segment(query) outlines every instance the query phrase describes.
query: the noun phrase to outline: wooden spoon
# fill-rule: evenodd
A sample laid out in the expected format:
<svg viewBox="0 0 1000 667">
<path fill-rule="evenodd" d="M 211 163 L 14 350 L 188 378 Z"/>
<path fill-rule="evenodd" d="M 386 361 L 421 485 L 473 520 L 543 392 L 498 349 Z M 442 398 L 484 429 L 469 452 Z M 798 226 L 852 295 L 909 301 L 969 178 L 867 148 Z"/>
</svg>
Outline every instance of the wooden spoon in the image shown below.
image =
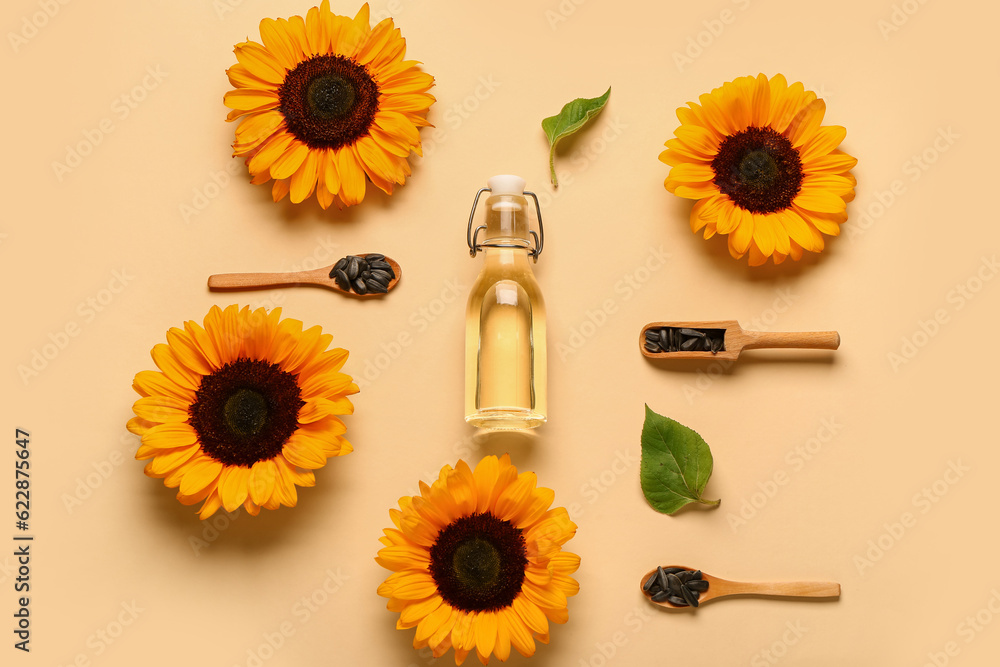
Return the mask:
<svg viewBox="0 0 1000 667">
<path fill-rule="evenodd" d="M 385 296 L 384 294 L 370 292 L 361 296 L 355 292 L 342 289 L 330 275 L 335 265 L 306 271 L 275 273 L 239 273 L 211 275 L 208 280 L 208 288 L 214 290 L 238 290 L 295 285 L 315 285 L 325 287 L 345 295 L 362 299 Z M 401 269 L 398 263 L 389 257 L 385 257 L 384 261 L 392 267 L 395 276 L 386 288 L 391 291 L 401 279 Z M 356 256 L 363 257 L 376 253 L 363 253 Z"/>
<path fill-rule="evenodd" d="M 707 591 L 700 593 L 698 599 L 699 605 L 719 598 L 748 595 L 770 597 L 840 598 L 840 583 L 830 582 L 789 582 L 767 583 L 748 583 L 731 581 L 703 573 L 701 578 L 709 583 Z M 649 601 L 664 608 L 676 610 L 693 610 L 694 607 L 676 605 L 667 601 L 653 602 L 650 594 L 642 590 L 643 585 L 656 572 L 655 568 L 643 576 L 640 582 L 640 590 Z M 680 565 L 665 565 L 664 568 L 673 567 L 691 569 Z"/>
<path fill-rule="evenodd" d="M 840 344 L 840 335 L 837 331 L 817 332 L 761 332 L 744 330 L 736 320 L 712 321 L 655 322 L 645 325 L 640 332 L 639 345 L 641 353 L 648 358 L 657 359 L 715 359 L 736 360 L 744 349 L 771 348 L 825 349 L 836 350 Z M 645 348 L 645 334 L 648 329 L 658 329 L 663 327 L 698 329 L 724 329 L 724 348 L 713 354 L 711 351 L 701 351 L 651 352 Z"/>
</svg>

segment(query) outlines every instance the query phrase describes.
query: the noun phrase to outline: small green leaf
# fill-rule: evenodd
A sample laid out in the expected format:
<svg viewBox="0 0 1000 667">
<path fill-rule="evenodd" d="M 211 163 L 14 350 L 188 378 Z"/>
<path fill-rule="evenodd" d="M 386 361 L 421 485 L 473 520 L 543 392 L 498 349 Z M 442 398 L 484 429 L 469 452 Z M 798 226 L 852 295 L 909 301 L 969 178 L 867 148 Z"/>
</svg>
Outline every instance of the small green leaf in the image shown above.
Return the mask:
<svg viewBox="0 0 1000 667">
<path fill-rule="evenodd" d="M 719 505 L 720 500 L 705 500 L 702 495 L 713 469 L 713 457 L 707 444 L 697 432 L 671 419 L 658 414 L 646 406 L 646 414 L 641 437 L 642 451 L 640 469 L 640 479 L 643 492 L 650 505 L 659 512 L 672 514 L 688 504 L 694 502 L 715 506 Z"/>
<path fill-rule="evenodd" d="M 600 97 L 590 99 L 578 98 L 564 105 L 559 114 L 543 119 L 542 127 L 550 143 L 550 163 L 551 181 L 554 187 L 559 187 L 554 166 L 554 160 L 556 145 L 559 140 L 574 133 L 580 129 L 601 112 L 609 99 L 611 87 Z"/>
</svg>

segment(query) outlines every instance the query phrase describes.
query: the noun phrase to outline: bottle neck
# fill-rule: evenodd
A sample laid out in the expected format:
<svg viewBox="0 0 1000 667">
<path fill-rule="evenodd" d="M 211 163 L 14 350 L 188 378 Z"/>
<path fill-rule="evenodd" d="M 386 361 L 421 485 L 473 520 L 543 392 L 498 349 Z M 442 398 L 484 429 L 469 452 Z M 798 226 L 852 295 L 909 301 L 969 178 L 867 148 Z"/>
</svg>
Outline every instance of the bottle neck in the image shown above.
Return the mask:
<svg viewBox="0 0 1000 667">
<path fill-rule="evenodd" d="M 532 247 L 532 241 L 529 231 L 529 226 L 527 213 L 527 202 L 524 196 L 518 195 L 499 195 L 489 197 L 487 201 L 486 220 L 486 228 L 482 243 L 490 250 L 489 245 L 514 246 L 518 249 Z"/>
</svg>

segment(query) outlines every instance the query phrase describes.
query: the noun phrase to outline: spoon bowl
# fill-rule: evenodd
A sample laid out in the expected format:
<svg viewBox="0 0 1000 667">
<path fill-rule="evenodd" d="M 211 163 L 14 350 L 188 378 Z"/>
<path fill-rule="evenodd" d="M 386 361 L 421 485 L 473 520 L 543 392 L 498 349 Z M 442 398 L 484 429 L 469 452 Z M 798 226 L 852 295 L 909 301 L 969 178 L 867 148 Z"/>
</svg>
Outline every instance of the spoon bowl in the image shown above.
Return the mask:
<svg viewBox="0 0 1000 667">
<path fill-rule="evenodd" d="M 363 294 L 341 288 L 331 276 L 335 265 L 305 271 L 274 273 L 236 273 L 211 275 L 208 280 L 208 289 L 218 291 L 230 291 L 299 285 L 314 285 L 328 288 L 346 296 L 363 299 L 382 297 L 384 293 L 370 292 Z M 401 278 L 401 269 L 398 263 L 387 255 L 383 260 L 392 267 L 395 277 L 391 279 L 387 287 L 387 292 L 392 290 Z M 375 253 L 362 253 L 356 256 L 364 258 Z"/>
<path fill-rule="evenodd" d="M 815 332 L 763 332 L 744 330 L 736 320 L 710 321 L 654 322 L 645 325 L 640 332 L 639 347 L 642 354 L 650 359 L 713 359 L 736 360 L 745 349 L 769 348 L 788 348 L 837 350 L 840 344 L 840 335 L 837 331 Z M 680 350 L 669 352 L 651 352 L 646 346 L 646 332 L 651 329 L 666 328 L 704 330 L 724 330 L 724 343 L 722 348 L 715 353 L 705 350 Z"/>
<path fill-rule="evenodd" d="M 820 598 L 835 599 L 840 597 L 840 583 L 830 582 L 801 582 L 751 583 L 731 581 L 702 572 L 702 580 L 708 582 L 708 589 L 700 594 L 698 598 L 699 605 L 721 598 L 736 596 L 754 596 L 783 598 L 788 597 Z M 654 602 L 651 595 L 643 589 L 644 585 L 657 571 L 655 568 L 645 574 L 640 581 L 640 591 L 651 603 L 667 609 L 681 611 L 692 610 L 696 607 L 675 605 L 667 600 Z M 680 565 L 663 565 L 664 569 L 672 567 L 690 570 L 695 569 Z"/>
</svg>

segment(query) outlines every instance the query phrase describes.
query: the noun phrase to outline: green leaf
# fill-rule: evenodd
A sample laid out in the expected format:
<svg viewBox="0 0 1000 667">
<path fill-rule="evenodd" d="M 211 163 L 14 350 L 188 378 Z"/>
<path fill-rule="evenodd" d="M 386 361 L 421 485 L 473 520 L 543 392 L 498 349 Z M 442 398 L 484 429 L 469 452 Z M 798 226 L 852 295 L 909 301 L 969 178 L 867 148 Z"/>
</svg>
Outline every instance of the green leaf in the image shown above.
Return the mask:
<svg viewBox="0 0 1000 667">
<path fill-rule="evenodd" d="M 600 97 L 590 99 L 578 98 L 564 105 L 559 114 L 543 119 L 542 127 L 550 143 L 550 163 L 551 181 L 554 187 L 558 187 L 554 163 L 556 144 L 563 138 L 571 135 L 580 129 L 601 112 L 609 99 L 611 87 Z"/>
<path fill-rule="evenodd" d="M 713 457 L 707 444 L 697 432 L 671 419 L 658 414 L 646 406 L 646 414 L 641 437 L 642 452 L 640 470 L 640 479 L 643 492 L 650 505 L 659 512 L 672 514 L 688 504 L 694 502 L 715 506 L 719 505 L 720 500 L 707 500 L 701 497 L 713 470 Z"/>
</svg>

